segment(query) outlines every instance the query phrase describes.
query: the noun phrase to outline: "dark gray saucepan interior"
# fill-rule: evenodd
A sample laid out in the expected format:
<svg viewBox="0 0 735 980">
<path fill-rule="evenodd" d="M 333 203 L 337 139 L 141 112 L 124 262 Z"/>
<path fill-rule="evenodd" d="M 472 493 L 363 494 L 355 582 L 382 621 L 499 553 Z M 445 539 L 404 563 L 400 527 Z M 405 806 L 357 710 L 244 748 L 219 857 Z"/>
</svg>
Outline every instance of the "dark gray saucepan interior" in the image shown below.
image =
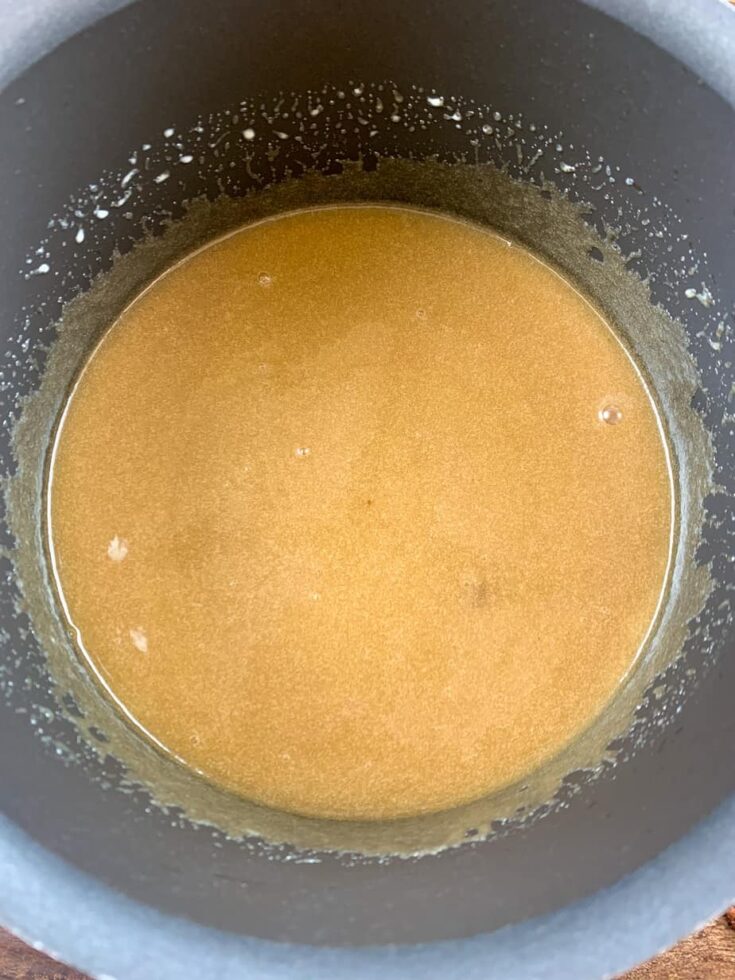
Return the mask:
<svg viewBox="0 0 735 980">
<path fill-rule="evenodd" d="M 4 470 L 12 468 L 6 419 L 20 391 L 34 386 L 50 326 L 65 301 L 143 232 L 120 212 L 112 215 L 103 235 L 61 257 L 51 274 L 27 275 L 44 263 L 24 265 L 30 247 L 46 237 L 49 218 L 105 171 L 119 171 L 132 150 L 168 126 L 237 104 L 240 99 L 381 79 L 464 96 L 538 122 L 621 167 L 615 190 L 598 201 L 597 218 L 613 223 L 627 173 L 651 200 L 656 197 L 676 211 L 697 255 L 707 253 L 707 271 L 692 281 L 715 295 L 724 330 L 712 335 L 709 306 L 658 279 L 653 298 L 685 324 L 703 382 L 696 403 L 717 446 L 716 484 L 735 492 L 731 323 L 735 312 L 735 115 L 731 106 L 674 58 L 620 23 L 574 0 L 467 0 L 463 3 L 321 2 L 244 3 L 240 0 L 141 0 L 86 29 L 12 81 L 0 97 L 0 194 L 4 217 L 0 248 L 0 326 L 3 348 L 1 456 Z M 0 701 L 0 794 L 5 815 L 49 851 L 143 903 L 211 926 L 247 935 L 320 944 L 415 942 L 469 936 L 554 910 L 615 882 L 680 838 L 735 790 L 731 748 L 735 741 L 735 629 L 729 607 L 735 582 L 733 515 L 726 492 L 713 496 L 700 554 L 718 580 L 676 676 L 696 667 L 700 680 L 690 695 L 627 761 L 574 793 L 543 819 L 482 842 L 411 860 L 346 860 L 326 854 L 316 864 L 281 858 L 164 814 L 141 792 L 118 793 L 119 766 L 90 756 L 85 766 L 67 765 L 54 746 L 74 737 L 67 722 L 38 715 L 44 676 L 43 656 L 15 614 L 11 565 L 4 558 L 0 652 L 13 686 Z M 450 160 L 455 147 L 422 146 L 421 136 L 397 130 L 383 151 L 418 156 L 436 152 Z M 240 194 L 250 189 L 247 174 L 235 164 L 208 191 Z M 637 230 L 620 243 L 644 265 L 652 249 L 666 247 Z M 181 182 L 161 181 L 153 215 L 176 210 Z M 297 145 L 281 153 L 275 168 L 300 170 Z M 344 154 L 358 157 L 362 136 L 345 136 Z M 571 197 L 585 196 L 563 172 L 556 175 Z"/>
</svg>

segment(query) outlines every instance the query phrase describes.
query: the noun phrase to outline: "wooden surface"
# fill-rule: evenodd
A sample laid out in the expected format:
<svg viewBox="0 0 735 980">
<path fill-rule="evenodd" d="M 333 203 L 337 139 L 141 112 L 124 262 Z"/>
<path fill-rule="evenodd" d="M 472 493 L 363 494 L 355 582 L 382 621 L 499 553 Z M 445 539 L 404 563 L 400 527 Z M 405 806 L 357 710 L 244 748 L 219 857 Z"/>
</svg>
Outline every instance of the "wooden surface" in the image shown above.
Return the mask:
<svg viewBox="0 0 735 980">
<path fill-rule="evenodd" d="M 709 925 L 700 932 L 688 938 L 669 951 L 624 975 L 618 980 L 735 980 L 735 907 L 729 913 Z M 0 930 L 0 980 L 84 980 L 83 975 L 52 960 L 24 944 L 9 934 Z M 195 980 L 218 980 L 204 977 Z"/>
<path fill-rule="evenodd" d="M 83 975 L 77 971 L 62 965 L 31 948 L 10 934 L 0 930 L 0 980 L 83 980 Z"/>
</svg>

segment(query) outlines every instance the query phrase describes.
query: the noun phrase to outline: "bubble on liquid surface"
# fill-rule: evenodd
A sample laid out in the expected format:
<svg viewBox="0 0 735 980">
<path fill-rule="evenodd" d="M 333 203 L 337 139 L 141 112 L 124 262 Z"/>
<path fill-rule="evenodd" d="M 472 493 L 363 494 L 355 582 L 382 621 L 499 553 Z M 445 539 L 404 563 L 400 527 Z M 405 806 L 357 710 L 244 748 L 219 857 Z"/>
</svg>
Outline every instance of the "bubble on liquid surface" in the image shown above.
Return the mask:
<svg viewBox="0 0 735 980">
<path fill-rule="evenodd" d="M 615 425 L 621 422 L 623 418 L 623 414 L 620 408 L 613 404 L 607 404 L 598 412 L 599 420 L 609 425 Z"/>
<path fill-rule="evenodd" d="M 108 544 L 107 552 L 109 559 L 115 562 L 120 562 L 124 560 L 128 553 L 128 544 L 126 540 L 116 535 Z"/>
<path fill-rule="evenodd" d="M 129 630 L 129 635 L 132 642 L 135 647 L 140 653 L 148 653 L 148 641 L 146 633 L 140 626 Z"/>
<path fill-rule="evenodd" d="M 266 288 L 271 286 L 273 281 L 272 277 L 267 273 L 263 272 L 258 275 L 258 284 L 262 287 Z"/>
</svg>

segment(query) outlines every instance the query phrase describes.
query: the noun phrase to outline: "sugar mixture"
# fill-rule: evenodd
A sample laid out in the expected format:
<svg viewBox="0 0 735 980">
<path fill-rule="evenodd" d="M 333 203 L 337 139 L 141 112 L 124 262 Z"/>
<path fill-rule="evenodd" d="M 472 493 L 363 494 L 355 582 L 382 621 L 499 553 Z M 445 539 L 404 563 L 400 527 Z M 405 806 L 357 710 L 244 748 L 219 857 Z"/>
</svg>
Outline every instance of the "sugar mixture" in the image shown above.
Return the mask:
<svg viewBox="0 0 735 980">
<path fill-rule="evenodd" d="M 249 226 L 198 251 L 160 277 L 119 316 L 84 367 L 66 406 L 53 450 L 48 489 L 48 543 L 61 604 L 84 659 L 122 711 L 160 747 L 220 786 L 264 804 L 309 815 L 350 819 L 384 819 L 430 812 L 470 801 L 524 776 L 579 735 L 611 699 L 650 634 L 666 580 L 672 528 L 671 473 L 660 421 L 641 373 L 602 315 L 562 277 L 525 250 L 479 227 L 433 213 L 390 206 L 343 206 L 294 212 Z"/>
</svg>

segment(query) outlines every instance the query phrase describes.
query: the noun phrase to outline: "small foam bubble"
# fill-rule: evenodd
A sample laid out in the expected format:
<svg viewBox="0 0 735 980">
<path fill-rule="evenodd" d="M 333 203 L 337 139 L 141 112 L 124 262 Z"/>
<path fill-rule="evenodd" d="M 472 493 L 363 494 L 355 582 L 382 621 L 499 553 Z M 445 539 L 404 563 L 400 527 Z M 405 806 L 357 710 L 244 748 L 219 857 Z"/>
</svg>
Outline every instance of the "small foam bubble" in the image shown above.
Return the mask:
<svg viewBox="0 0 735 980">
<path fill-rule="evenodd" d="M 143 653 L 148 653 L 148 639 L 145 632 L 142 627 L 138 627 L 129 630 L 130 639 L 137 650 Z"/>
<path fill-rule="evenodd" d="M 107 554 L 110 559 L 115 562 L 122 562 L 127 556 L 129 550 L 127 541 L 116 535 L 109 543 L 107 549 Z"/>
</svg>

